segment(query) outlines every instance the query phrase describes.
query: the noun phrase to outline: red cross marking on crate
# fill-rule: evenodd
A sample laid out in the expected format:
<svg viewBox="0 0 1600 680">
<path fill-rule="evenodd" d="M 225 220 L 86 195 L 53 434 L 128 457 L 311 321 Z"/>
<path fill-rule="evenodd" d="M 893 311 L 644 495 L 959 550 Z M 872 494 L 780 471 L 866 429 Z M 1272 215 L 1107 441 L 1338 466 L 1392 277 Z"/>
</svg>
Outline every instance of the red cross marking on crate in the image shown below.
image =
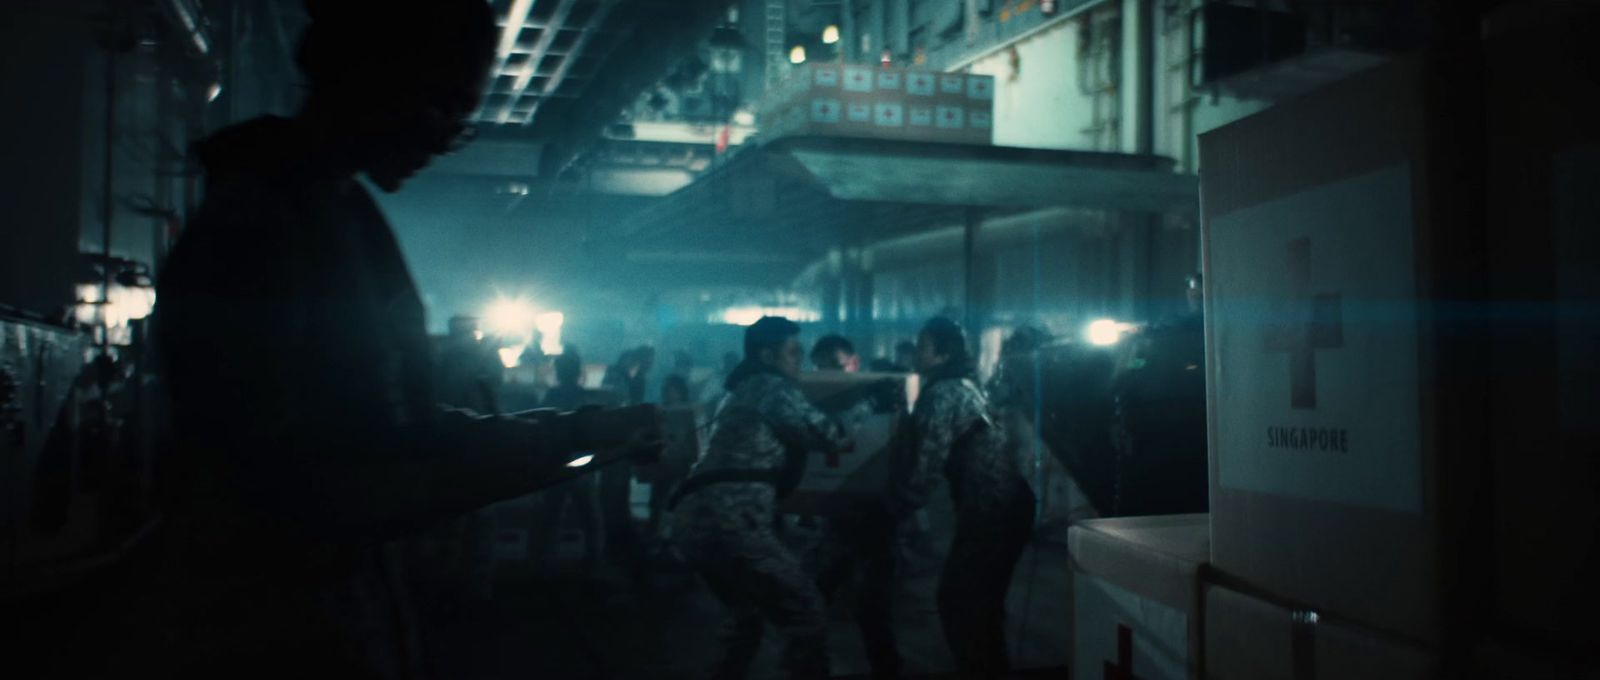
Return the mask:
<svg viewBox="0 0 1600 680">
<path fill-rule="evenodd" d="M 1287 322 L 1268 328 L 1265 341 L 1267 351 L 1287 353 L 1290 365 L 1290 407 L 1297 409 L 1314 409 L 1316 405 L 1316 350 L 1343 348 L 1342 299 L 1339 293 L 1313 293 L 1311 283 L 1311 242 L 1309 238 L 1299 238 L 1288 242 L 1289 296 L 1296 307 Z"/>
<path fill-rule="evenodd" d="M 1133 664 L 1132 631 L 1127 625 L 1117 624 L 1117 662 L 1114 664 L 1108 661 L 1104 662 L 1104 680 L 1140 680 L 1133 672 Z"/>
</svg>

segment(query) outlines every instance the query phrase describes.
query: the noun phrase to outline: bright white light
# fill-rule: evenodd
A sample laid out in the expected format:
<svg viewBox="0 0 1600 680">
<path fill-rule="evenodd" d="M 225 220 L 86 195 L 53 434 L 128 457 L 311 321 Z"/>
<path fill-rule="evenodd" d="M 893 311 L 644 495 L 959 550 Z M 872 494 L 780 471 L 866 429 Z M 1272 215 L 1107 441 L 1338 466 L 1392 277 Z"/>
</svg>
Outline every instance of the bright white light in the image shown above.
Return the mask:
<svg viewBox="0 0 1600 680">
<path fill-rule="evenodd" d="M 733 121 L 736 125 L 745 126 L 750 126 L 755 124 L 756 120 L 755 114 L 748 110 L 741 109 L 734 114 Z"/>
<path fill-rule="evenodd" d="M 764 316 L 773 316 L 786 318 L 792 321 L 801 322 L 815 321 L 821 318 L 819 314 L 793 306 L 777 306 L 773 307 L 753 306 L 727 308 L 721 315 L 721 319 L 724 323 L 743 326 L 748 326 L 755 323 Z"/>
<path fill-rule="evenodd" d="M 744 326 L 748 326 L 755 323 L 764 316 L 763 309 L 755 307 L 746 307 L 742 308 L 731 308 L 725 311 L 723 315 L 724 321 L 729 324 Z"/>
<path fill-rule="evenodd" d="M 220 95 L 222 91 L 222 85 L 218 82 L 214 82 L 208 87 L 207 94 L 207 102 L 214 102 Z"/>
<path fill-rule="evenodd" d="M 536 325 L 536 313 L 532 305 L 525 300 L 517 299 L 501 298 L 487 306 L 481 315 L 483 326 L 489 334 L 503 338 L 516 339 L 530 337 Z"/>
<path fill-rule="evenodd" d="M 131 287 L 113 284 L 110 288 L 109 298 L 101 295 L 102 286 L 98 284 L 77 284 L 76 289 L 77 303 L 74 307 L 74 318 L 81 323 L 92 325 L 104 324 L 111 329 L 119 329 L 127 326 L 130 322 L 146 318 L 153 309 L 156 296 L 155 289 L 148 287 Z"/>
<path fill-rule="evenodd" d="M 582 467 L 593 461 L 594 455 L 590 454 L 586 454 L 575 459 L 566 464 L 567 467 L 574 468 Z"/>
<path fill-rule="evenodd" d="M 807 58 L 805 48 L 800 45 L 796 45 L 789 51 L 789 59 L 792 64 L 798 65 L 804 63 Z"/>
<path fill-rule="evenodd" d="M 102 298 L 99 284 L 77 284 L 76 289 L 76 304 L 74 308 L 75 318 L 79 323 L 87 325 L 98 325 L 100 318 L 100 302 Z"/>
<path fill-rule="evenodd" d="M 525 349 L 525 345 L 517 345 L 510 347 L 503 347 L 498 349 L 498 354 L 503 366 L 508 369 L 515 368 L 520 365 L 520 359 Z"/>
<path fill-rule="evenodd" d="M 1092 344 L 1098 346 L 1109 346 L 1117 344 L 1121 339 L 1124 333 L 1131 329 L 1131 325 L 1108 319 L 1100 319 L 1089 324 L 1086 333 L 1087 340 Z"/>
<path fill-rule="evenodd" d="M 561 354 L 563 350 L 562 335 L 562 330 L 564 323 L 564 313 L 557 311 L 540 313 L 535 320 L 535 325 L 541 337 L 540 347 L 543 354 L 552 356 Z"/>
<path fill-rule="evenodd" d="M 838 25 L 829 25 L 824 30 L 822 34 L 822 41 L 826 44 L 834 44 L 840 42 L 840 31 Z"/>
<path fill-rule="evenodd" d="M 143 319 L 149 315 L 153 309 L 156 296 L 155 289 L 148 287 L 130 287 L 113 285 L 111 289 L 107 315 L 110 326 L 125 326 L 128 322 Z"/>
</svg>

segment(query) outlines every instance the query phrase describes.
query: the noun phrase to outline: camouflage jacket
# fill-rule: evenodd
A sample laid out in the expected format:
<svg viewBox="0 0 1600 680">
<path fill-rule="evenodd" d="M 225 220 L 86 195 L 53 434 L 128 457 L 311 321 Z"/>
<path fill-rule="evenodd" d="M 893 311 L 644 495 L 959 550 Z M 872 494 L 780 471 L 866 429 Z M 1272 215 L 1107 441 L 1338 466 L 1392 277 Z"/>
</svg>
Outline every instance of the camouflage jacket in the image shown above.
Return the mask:
<svg viewBox="0 0 1600 680">
<path fill-rule="evenodd" d="M 794 381 L 773 373 L 757 373 L 742 380 L 724 399 L 715 418 L 706 454 L 692 469 L 690 478 L 721 470 L 780 470 L 785 466 L 788 448 L 798 447 L 808 451 L 836 451 L 849 447 L 849 428 L 870 413 L 870 406 L 864 403 L 831 417 L 810 403 Z M 714 527 L 746 529 L 769 526 L 776 511 L 777 491 L 773 484 L 758 482 L 726 482 L 707 485 L 686 495 L 676 511 L 680 528 L 690 533 Z"/>
<path fill-rule="evenodd" d="M 891 507 L 903 513 L 924 506 L 943 483 L 948 483 L 958 512 L 963 514 L 1004 512 L 1027 496 L 1026 481 L 1016 459 L 1006 447 L 1006 435 L 1000 421 L 992 417 L 990 404 L 980 388 L 970 379 L 945 378 L 934 381 L 921 391 L 892 468 L 889 493 Z"/>
</svg>

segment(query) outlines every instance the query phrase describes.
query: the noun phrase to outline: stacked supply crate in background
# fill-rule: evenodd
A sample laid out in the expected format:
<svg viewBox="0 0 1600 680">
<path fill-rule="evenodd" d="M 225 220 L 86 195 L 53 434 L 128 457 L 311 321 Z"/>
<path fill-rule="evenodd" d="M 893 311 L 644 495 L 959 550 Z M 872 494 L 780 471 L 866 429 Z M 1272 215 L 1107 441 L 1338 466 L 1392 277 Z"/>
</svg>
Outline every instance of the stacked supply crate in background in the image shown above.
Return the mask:
<svg viewBox="0 0 1600 680">
<path fill-rule="evenodd" d="M 1472 664 L 1473 651 L 1509 630 L 1511 639 L 1545 642 L 1545 656 L 1580 665 L 1593 660 L 1583 644 L 1596 634 L 1594 569 L 1600 565 L 1595 488 L 1597 345 L 1599 338 L 1595 184 L 1600 145 L 1576 102 L 1596 94 L 1596 74 L 1562 55 L 1581 53 L 1582 33 L 1575 21 L 1532 21 L 1524 14 L 1487 33 L 1487 156 L 1473 157 L 1474 115 L 1451 106 L 1473 101 L 1448 77 L 1455 65 L 1404 58 L 1201 136 L 1208 336 L 1213 576 L 1206 598 L 1206 667 L 1208 678 L 1418 678 L 1460 674 Z M 1490 167 L 1488 185 L 1476 183 L 1470 167 Z"/>
<path fill-rule="evenodd" d="M 787 136 L 836 136 L 972 144 L 991 144 L 993 127 L 994 85 L 992 76 L 945 73 L 837 64 L 808 64 L 794 70 L 786 80 L 769 92 L 761 107 L 760 120 L 763 135 L 769 140 Z"/>
</svg>

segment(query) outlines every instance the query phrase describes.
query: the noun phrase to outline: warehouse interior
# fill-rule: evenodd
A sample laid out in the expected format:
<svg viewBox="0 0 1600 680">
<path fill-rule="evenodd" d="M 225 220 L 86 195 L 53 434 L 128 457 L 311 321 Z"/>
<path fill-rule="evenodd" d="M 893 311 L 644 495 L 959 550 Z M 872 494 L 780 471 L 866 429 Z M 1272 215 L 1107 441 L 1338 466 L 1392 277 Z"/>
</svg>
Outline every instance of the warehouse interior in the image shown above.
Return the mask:
<svg viewBox="0 0 1600 680">
<path fill-rule="evenodd" d="M 1590 46 L 1600 6 L 1580 0 L 9 0 L 3 4 L 0 271 L 0 602 L 15 624 L 0 661 L 6 677 L 640 678 L 994 678 L 1312 680 L 1600 677 L 1600 190 L 1600 59 Z M 968 458 L 983 454 L 1014 479 L 1029 518 L 1012 546 L 976 507 Z M 797 443 L 751 385 L 773 375 L 819 432 L 837 427 L 845 444 Z M 714 475 L 760 450 L 799 471 L 773 484 Z M 942 425 L 939 397 L 958 384 L 975 425 Z M 719 511 L 761 516 L 737 530 L 694 523 Z M 912 508 L 898 499 L 917 474 L 936 486 Z M 780 353 L 800 344 L 793 375 Z"/>
</svg>

